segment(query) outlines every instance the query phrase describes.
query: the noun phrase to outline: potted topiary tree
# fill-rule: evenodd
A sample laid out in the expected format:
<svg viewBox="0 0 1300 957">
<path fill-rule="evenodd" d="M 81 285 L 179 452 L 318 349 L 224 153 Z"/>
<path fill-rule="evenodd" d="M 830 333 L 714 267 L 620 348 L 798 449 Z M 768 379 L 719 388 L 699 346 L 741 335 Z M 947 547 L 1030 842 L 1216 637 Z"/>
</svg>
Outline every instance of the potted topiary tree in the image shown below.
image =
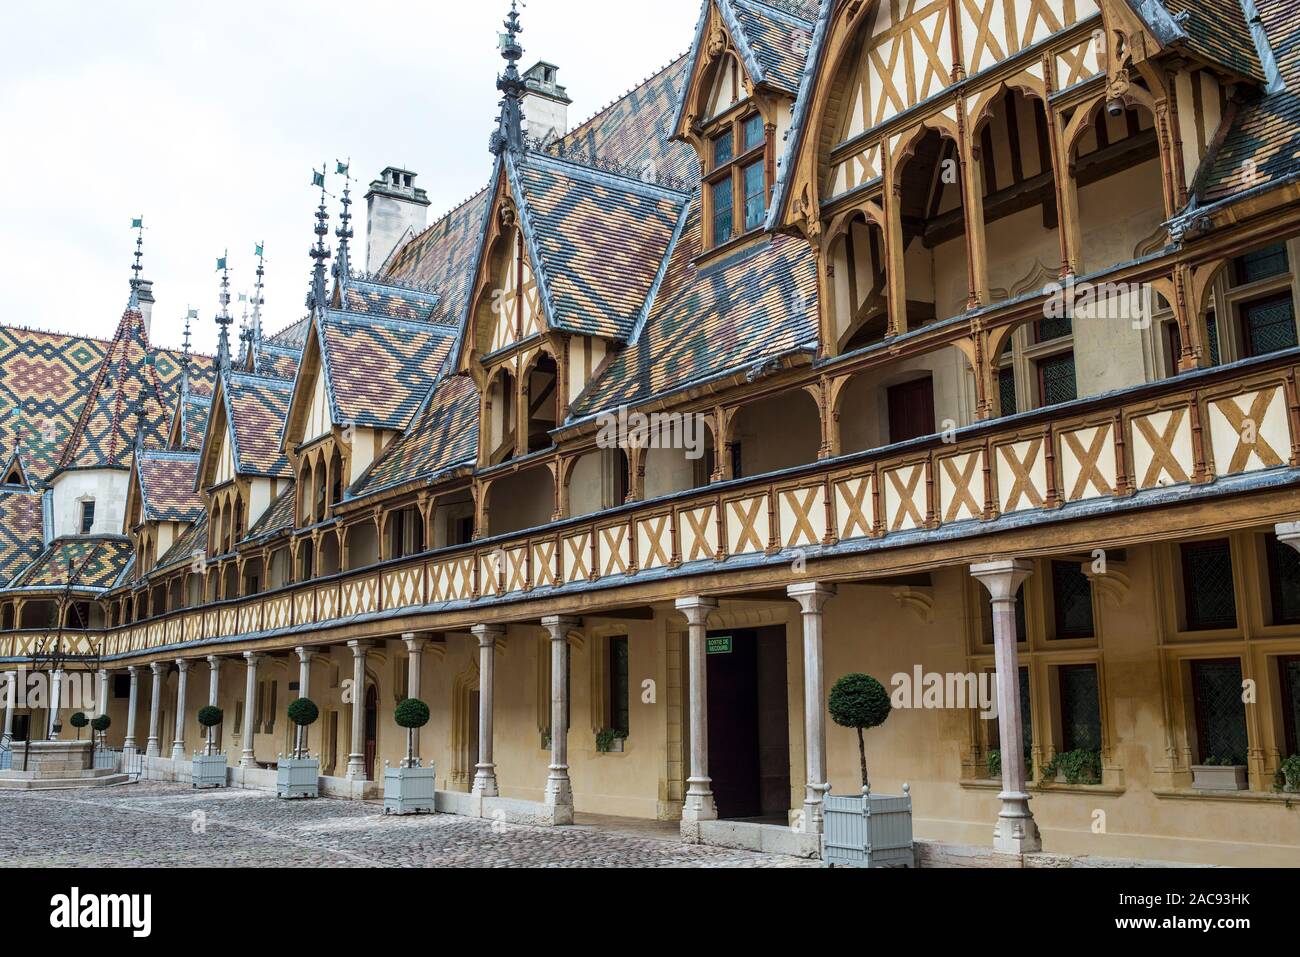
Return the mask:
<svg viewBox="0 0 1300 957">
<path fill-rule="evenodd" d="M 431 714 L 427 705 L 419 699 L 409 698 L 400 702 L 395 708 L 394 717 L 396 723 L 407 730 L 407 756 L 396 769 L 386 765 L 384 779 L 384 813 L 409 814 L 421 811 L 434 812 L 435 770 L 432 763 L 424 768 L 414 753 L 414 732 L 428 723 Z"/>
<path fill-rule="evenodd" d="M 106 714 L 100 714 L 91 720 L 90 724 L 94 736 L 97 737 L 95 758 L 93 763 L 96 768 L 100 767 L 101 755 L 106 761 L 110 756 L 106 746 L 105 734 L 111 723 L 111 718 Z M 115 757 L 110 764 L 105 766 L 115 766 Z"/>
<path fill-rule="evenodd" d="M 277 796 L 287 799 L 319 797 L 319 760 L 310 758 L 305 749 L 305 729 L 319 718 L 319 709 L 309 698 L 300 697 L 289 704 L 287 711 L 289 719 L 295 726 L 295 743 L 293 756 L 289 758 L 280 757 L 277 768 Z"/>
<path fill-rule="evenodd" d="M 902 797 L 871 795 L 863 731 L 882 725 L 890 715 L 892 706 L 888 692 L 875 678 L 864 674 L 849 674 L 840 678 L 833 687 L 828 702 L 829 713 L 837 725 L 857 731 L 862 782 L 862 795 L 832 796 L 827 789 L 824 799 L 823 861 L 828 866 L 913 866 L 911 803 L 909 786 L 904 783 Z"/>
<path fill-rule="evenodd" d="M 69 720 L 71 725 L 77 729 L 77 740 L 80 740 L 81 730 L 91 722 L 84 712 L 79 711 L 72 714 Z"/>
<path fill-rule="evenodd" d="M 211 704 L 198 709 L 197 716 L 198 723 L 206 730 L 206 744 L 204 754 L 193 754 L 192 773 L 192 782 L 194 787 L 199 788 L 225 787 L 227 762 L 225 754 L 216 753 L 215 740 L 215 727 L 221 724 L 224 718 L 222 709 Z"/>
</svg>

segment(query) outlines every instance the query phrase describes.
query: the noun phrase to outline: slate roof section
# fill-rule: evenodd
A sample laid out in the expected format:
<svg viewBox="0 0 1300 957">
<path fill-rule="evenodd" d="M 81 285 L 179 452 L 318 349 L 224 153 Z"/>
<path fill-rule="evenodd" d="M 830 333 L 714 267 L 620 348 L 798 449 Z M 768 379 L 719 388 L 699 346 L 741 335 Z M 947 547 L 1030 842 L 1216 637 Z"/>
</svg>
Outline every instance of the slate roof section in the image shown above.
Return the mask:
<svg viewBox="0 0 1300 957">
<path fill-rule="evenodd" d="M 204 513 L 206 505 L 201 495 L 194 491 L 199 456 L 197 452 L 169 451 L 144 451 L 137 458 L 136 467 L 142 499 L 144 521 L 196 522 Z"/>
<path fill-rule="evenodd" d="M 234 454 L 237 471 L 241 474 L 274 477 L 291 477 L 291 470 L 288 460 L 280 450 L 279 439 L 294 384 L 287 380 L 230 372 L 224 376 L 222 391 L 228 423 L 233 424 Z"/>
<path fill-rule="evenodd" d="M 1179 43 L 1188 50 L 1212 63 L 1218 64 L 1239 75 L 1264 82 L 1265 76 L 1240 0 L 1163 0 L 1163 4 L 1187 36 Z"/>
<path fill-rule="evenodd" d="M 430 321 L 438 304 L 439 298 L 435 293 L 411 289 L 350 277 L 341 289 L 342 311 L 369 316 L 419 322 Z"/>
<path fill-rule="evenodd" d="M 1256 0 L 1286 89 L 1265 96 L 1258 102 L 1242 109 L 1208 169 L 1197 185 L 1197 201 L 1202 205 L 1229 200 L 1245 192 L 1278 184 L 1300 174 L 1300 28 L 1300 0 Z"/>
<path fill-rule="evenodd" d="M 259 345 L 255 358 L 256 373 L 264 376 L 289 380 L 294 379 L 301 359 L 301 349 L 274 345 L 264 341 Z"/>
<path fill-rule="evenodd" d="M 201 449 L 206 430 L 211 407 L 211 397 L 194 395 L 186 393 L 178 404 L 177 411 L 181 418 L 180 425 L 180 450 L 189 451 L 197 451 Z"/>
<path fill-rule="evenodd" d="M 815 14 L 795 13 L 797 7 L 787 8 L 758 0 L 719 0 L 729 8 L 746 46 L 760 68 L 754 82 L 764 82 L 776 89 L 793 95 L 798 92 L 800 79 L 810 46 Z"/>
<path fill-rule="evenodd" d="M 39 590 L 63 589 L 67 584 L 71 567 L 71 582 L 73 590 L 90 591 L 103 591 L 118 583 L 133 559 L 133 545 L 130 539 L 118 536 L 58 538 L 25 570 L 10 583 L 8 590 L 28 589 Z"/>
<path fill-rule="evenodd" d="M 289 326 L 263 341 L 273 345 L 294 348 L 300 350 L 304 347 L 309 326 L 310 318 L 309 316 L 296 321 Z"/>
<path fill-rule="evenodd" d="M 353 488 L 350 497 L 359 497 L 419 480 L 430 481 L 439 475 L 458 467 L 473 465 L 476 459 L 479 433 L 479 396 L 470 376 L 458 375 L 443 379 L 428 402 L 420 411 L 405 434 L 391 445 Z"/>
<path fill-rule="evenodd" d="M 38 558 L 44 548 L 41 493 L 11 489 L 0 490 L 0 587 L 6 585 L 21 571 Z"/>
<path fill-rule="evenodd" d="M 625 405 L 633 405 L 707 379 L 767 361 L 800 348 L 815 349 L 818 335 L 815 262 L 810 247 L 802 239 L 780 236 L 701 271 L 693 265 L 699 250 L 699 197 L 697 193 L 683 237 L 678 242 L 662 286 L 643 330 L 610 364 L 572 406 L 573 420 Z"/>
<path fill-rule="evenodd" d="M 628 339 L 640 315 L 683 218 L 689 195 L 531 152 L 517 163 L 512 159 L 507 165 L 535 268 L 542 283 L 551 327 L 581 334 L 617 339 Z"/>
<path fill-rule="evenodd" d="M 337 421 L 364 427 L 393 430 L 404 429 L 427 396 L 456 339 L 456 330 L 437 323 L 403 321 L 328 311 L 320 323 L 322 359 Z"/>
<path fill-rule="evenodd" d="M 384 278 L 392 281 L 422 286 L 437 291 L 438 301 L 427 321 L 459 326 L 463 320 L 468 304 L 477 256 L 483 235 L 490 198 L 487 190 L 483 190 L 443 217 L 394 255 Z"/>
</svg>

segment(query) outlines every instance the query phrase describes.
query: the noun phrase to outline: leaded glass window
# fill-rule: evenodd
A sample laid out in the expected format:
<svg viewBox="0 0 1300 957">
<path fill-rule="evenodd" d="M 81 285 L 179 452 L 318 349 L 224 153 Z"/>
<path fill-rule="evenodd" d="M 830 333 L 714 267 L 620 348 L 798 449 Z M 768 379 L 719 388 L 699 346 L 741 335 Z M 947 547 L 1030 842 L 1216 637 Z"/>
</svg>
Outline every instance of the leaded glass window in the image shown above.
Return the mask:
<svg viewBox="0 0 1300 957">
<path fill-rule="evenodd" d="M 1300 657 L 1291 656 L 1278 659 L 1281 674 L 1282 702 L 1286 749 L 1286 756 L 1300 754 Z"/>
<path fill-rule="evenodd" d="M 1040 400 L 1042 406 L 1049 406 L 1074 400 L 1077 396 L 1075 365 L 1073 351 L 1038 360 L 1037 365 L 1040 382 Z"/>
<path fill-rule="evenodd" d="M 1095 630 L 1093 616 L 1092 585 L 1078 563 L 1066 562 L 1052 562 L 1052 584 L 1055 626 L 1054 637 L 1058 639 L 1095 637 Z"/>
<path fill-rule="evenodd" d="M 731 240 L 733 233 L 733 193 L 731 180 L 728 178 L 712 185 L 713 213 L 713 238 L 715 244 L 721 244 Z"/>
<path fill-rule="evenodd" d="M 749 231 L 762 225 L 766 211 L 766 196 L 764 167 L 762 162 L 756 162 L 743 169 L 743 181 L 745 208 L 744 230 Z"/>
<path fill-rule="evenodd" d="M 627 636 L 609 638 L 610 717 L 610 729 L 626 733 L 629 729 L 629 653 Z"/>
<path fill-rule="evenodd" d="M 1237 623 L 1231 553 L 1230 546 L 1227 540 L 1210 541 L 1184 544 L 1181 549 L 1186 628 L 1190 631 L 1235 628 Z"/>
<path fill-rule="evenodd" d="M 1297 336 L 1292 299 L 1288 294 L 1247 304 L 1242 306 L 1243 345 L 1248 356 L 1263 355 L 1295 347 L 1297 343 Z"/>
<path fill-rule="evenodd" d="M 1241 664 L 1239 659 L 1221 659 L 1190 662 L 1198 747 L 1198 761 L 1205 764 L 1213 760 L 1217 763 L 1246 764 L 1247 732 L 1243 697 Z"/>
<path fill-rule="evenodd" d="M 1013 367 L 1008 365 L 1000 368 L 998 372 L 998 383 L 1000 398 L 1001 415 L 1011 415 L 1017 413 L 1016 385 Z"/>
<path fill-rule="evenodd" d="M 1101 751 L 1101 726 L 1098 677 L 1096 665 L 1069 665 L 1058 668 L 1061 716 L 1062 752 L 1080 750 L 1096 752 Z"/>
<path fill-rule="evenodd" d="M 1249 252 L 1236 260 L 1237 280 L 1239 284 L 1246 284 L 1284 273 L 1288 270 L 1287 248 L 1284 242 Z"/>
<path fill-rule="evenodd" d="M 1300 553 L 1277 538 L 1276 534 L 1268 534 L 1266 542 L 1268 558 L 1273 625 L 1300 623 Z"/>
</svg>

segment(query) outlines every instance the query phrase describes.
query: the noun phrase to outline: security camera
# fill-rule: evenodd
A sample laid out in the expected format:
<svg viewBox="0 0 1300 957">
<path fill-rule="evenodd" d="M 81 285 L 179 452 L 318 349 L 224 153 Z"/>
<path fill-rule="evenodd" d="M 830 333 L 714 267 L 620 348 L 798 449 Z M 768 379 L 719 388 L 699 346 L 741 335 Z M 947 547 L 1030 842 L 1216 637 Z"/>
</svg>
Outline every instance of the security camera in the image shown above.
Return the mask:
<svg viewBox="0 0 1300 957">
<path fill-rule="evenodd" d="M 1107 112 L 1110 117 L 1117 118 L 1123 116 L 1125 112 L 1125 106 L 1121 99 L 1111 99 L 1107 102 L 1106 107 Z"/>
</svg>

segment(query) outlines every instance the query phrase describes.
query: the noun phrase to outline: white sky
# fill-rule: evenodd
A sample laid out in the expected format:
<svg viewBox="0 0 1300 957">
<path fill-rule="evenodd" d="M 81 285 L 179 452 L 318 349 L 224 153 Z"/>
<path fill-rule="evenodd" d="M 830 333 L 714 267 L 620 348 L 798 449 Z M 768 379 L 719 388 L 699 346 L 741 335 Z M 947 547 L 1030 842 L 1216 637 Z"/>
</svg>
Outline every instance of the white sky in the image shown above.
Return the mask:
<svg viewBox="0 0 1300 957">
<path fill-rule="evenodd" d="M 154 344 L 179 347 L 187 306 L 201 310 L 193 345 L 202 352 L 215 351 L 216 258 L 229 248 L 233 293 L 252 288 L 254 243 L 264 240 L 268 259 L 263 329 L 273 333 L 303 315 L 317 193 L 310 187 L 312 166 L 352 159 L 357 266 L 363 266 L 365 186 L 388 164 L 413 169 L 431 198 L 430 222 L 484 185 L 492 167 L 487 145 L 496 112 L 495 76 L 503 64 L 495 45 L 509 0 L 390 0 L 380 3 L 304 0 L 152 0 L 77 0 L 73 2 L 8 4 L 4 14 L 6 42 L 0 73 L 0 322 L 105 337 L 112 335 L 126 302 L 134 242 L 131 219 L 145 216 L 145 278 L 155 281 Z M 571 98 L 570 125 L 575 125 L 689 49 L 700 0 L 529 0 L 522 16 L 525 69 L 539 58 L 556 63 Z M 331 204 L 331 244 L 339 207 Z M 330 175 L 332 193 L 342 182 Z"/>
</svg>

